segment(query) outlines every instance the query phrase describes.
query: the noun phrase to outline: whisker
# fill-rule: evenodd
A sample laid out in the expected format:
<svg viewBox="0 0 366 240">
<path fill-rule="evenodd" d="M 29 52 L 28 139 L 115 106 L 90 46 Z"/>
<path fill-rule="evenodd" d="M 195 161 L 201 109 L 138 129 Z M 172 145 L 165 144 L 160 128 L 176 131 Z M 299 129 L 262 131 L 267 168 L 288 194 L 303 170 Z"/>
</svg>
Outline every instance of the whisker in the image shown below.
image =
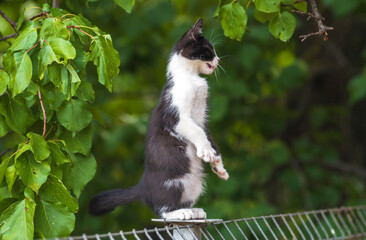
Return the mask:
<svg viewBox="0 0 366 240">
<path fill-rule="evenodd" d="M 227 73 L 223 67 L 219 64 L 218 65 L 219 67 L 230 80 L 231 78 Z"/>
<path fill-rule="evenodd" d="M 219 78 L 218 75 L 217 71 L 214 71 L 214 73 L 216 81 L 221 88 L 221 83 Z"/>
<path fill-rule="evenodd" d="M 223 56 L 218 57 L 220 58 L 220 59 L 228 57 L 232 57 L 234 55 L 225 55 Z"/>
</svg>

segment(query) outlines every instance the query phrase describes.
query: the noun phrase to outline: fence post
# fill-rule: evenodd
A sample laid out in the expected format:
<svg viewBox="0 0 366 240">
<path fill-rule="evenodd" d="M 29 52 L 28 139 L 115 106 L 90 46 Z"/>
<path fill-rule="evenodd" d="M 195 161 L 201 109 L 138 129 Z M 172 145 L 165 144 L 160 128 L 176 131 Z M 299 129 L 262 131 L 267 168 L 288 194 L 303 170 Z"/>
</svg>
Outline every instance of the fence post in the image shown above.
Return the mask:
<svg viewBox="0 0 366 240">
<path fill-rule="evenodd" d="M 211 224 L 217 222 L 222 222 L 222 219 L 205 219 L 183 220 L 176 220 L 156 219 L 152 219 L 153 222 L 160 222 L 165 224 L 166 225 L 172 225 L 173 227 L 173 234 L 174 240 L 201 240 L 202 236 L 200 228 L 203 225 Z"/>
</svg>

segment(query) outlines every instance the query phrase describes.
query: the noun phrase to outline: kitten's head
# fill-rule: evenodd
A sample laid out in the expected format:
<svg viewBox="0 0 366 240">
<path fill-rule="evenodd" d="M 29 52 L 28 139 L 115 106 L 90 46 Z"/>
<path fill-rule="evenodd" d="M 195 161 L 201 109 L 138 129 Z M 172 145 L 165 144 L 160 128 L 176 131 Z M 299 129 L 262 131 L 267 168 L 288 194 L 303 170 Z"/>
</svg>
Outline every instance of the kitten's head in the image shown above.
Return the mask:
<svg viewBox="0 0 366 240">
<path fill-rule="evenodd" d="M 206 38 L 202 36 L 202 19 L 199 19 L 181 38 L 176 44 L 173 50 L 173 52 L 181 56 L 190 61 L 190 64 L 194 65 L 200 73 L 205 74 L 212 74 L 214 70 L 218 65 L 219 59 L 216 55 L 214 48 L 210 42 Z"/>
</svg>

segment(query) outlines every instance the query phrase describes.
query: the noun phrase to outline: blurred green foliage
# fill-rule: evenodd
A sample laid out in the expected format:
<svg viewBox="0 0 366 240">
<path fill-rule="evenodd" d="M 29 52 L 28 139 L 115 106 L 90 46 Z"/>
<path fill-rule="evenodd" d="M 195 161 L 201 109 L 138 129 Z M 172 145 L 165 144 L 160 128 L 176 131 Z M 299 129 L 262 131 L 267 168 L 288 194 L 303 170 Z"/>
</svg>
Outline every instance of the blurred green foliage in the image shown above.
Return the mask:
<svg viewBox="0 0 366 240">
<path fill-rule="evenodd" d="M 209 218 L 229 219 L 285 212 L 349 205 L 365 204 L 366 132 L 366 83 L 365 79 L 366 43 L 366 5 L 364 1 L 318 0 L 318 5 L 327 25 L 336 28 L 329 35 L 329 40 L 324 42 L 318 37 L 309 38 L 303 44 L 296 36 L 317 30 L 315 24 L 297 15 L 297 27 L 292 38 L 287 44 L 272 37 L 267 26 L 255 20 L 253 7 L 246 10 L 248 18 L 245 34 L 240 42 L 225 37 L 219 19 L 213 18 L 217 5 L 217 1 L 173 0 L 169 1 L 159 0 L 137 1 L 129 15 L 112 0 L 83 1 L 63 0 L 60 6 L 74 13 L 81 13 L 95 25 L 111 35 L 121 59 L 120 74 L 114 81 L 112 94 L 98 85 L 97 74 L 90 64 L 87 76 L 96 90 L 95 103 L 104 121 L 104 126 L 96 121 L 92 124 L 94 134 L 92 152 L 99 164 L 95 178 L 89 183 L 79 199 L 80 211 L 76 216 L 76 228 L 73 234 L 116 231 L 155 226 L 149 219 L 154 216 L 148 208 L 139 203 L 120 207 L 110 214 L 97 218 L 87 214 L 87 204 L 92 195 L 104 190 L 134 185 L 138 182 L 143 171 L 144 151 L 144 140 L 149 116 L 158 101 L 165 78 L 166 66 L 171 48 L 181 35 L 200 17 L 204 19 L 204 35 L 214 43 L 223 69 L 218 71 L 217 76 L 209 76 L 210 94 L 210 110 L 209 127 L 220 148 L 225 166 L 231 176 L 227 182 L 223 182 L 207 168 L 206 191 L 196 205 L 205 209 Z M 17 20 L 23 8 L 42 5 L 43 1 L 6 2 L 0 3 L 0 8 L 12 19 Z M 0 18 L 0 31 L 3 36 L 13 33 L 11 26 Z M 0 51 L 4 51 L 9 45 L 5 42 L 0 42 Z M 7 148 L 7 142 L 0 142 L 0 151 Z M 231 2 L 222 0 L 222 6 Z M 29 11 L 28 18 L 36 14 Z M 244 5 L 249 1 L 238 1 Z"/>
</svg>

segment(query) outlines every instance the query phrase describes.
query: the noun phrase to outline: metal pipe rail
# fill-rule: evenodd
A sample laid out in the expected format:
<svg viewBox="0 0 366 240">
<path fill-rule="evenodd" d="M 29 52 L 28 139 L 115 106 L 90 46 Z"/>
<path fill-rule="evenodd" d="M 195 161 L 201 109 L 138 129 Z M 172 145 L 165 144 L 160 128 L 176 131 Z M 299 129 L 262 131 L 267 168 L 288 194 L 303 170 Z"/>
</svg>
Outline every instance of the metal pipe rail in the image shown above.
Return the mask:
<svg viewBox="0 0 366 240">
<path fill-rule="evenodd" d="M 91 239 L 102 240 L 107 239 L 112 240 L 141 239 L 157 239 L 161 240 L 170 239 L 176 240 L 178 239 L 189 240 L 193 239 L 197 240 L 204 239 L 208 240 L 225 239 L 267 240 L 292 239 L 296 240 L 341 239 L 366 239 L 366 204 L 365 206 L 345 207 L 312 211 L 246 218 L 222 221 L 210 221 L 192 224 L 192 221 L 187 221 L 185 226 L 166 226 L 162 228 L 135 230 L 124 232 L 89 235 L 84 234 L 81 236 L 67 238 L 64 240 L 87 240 Z"/>
</svg>

